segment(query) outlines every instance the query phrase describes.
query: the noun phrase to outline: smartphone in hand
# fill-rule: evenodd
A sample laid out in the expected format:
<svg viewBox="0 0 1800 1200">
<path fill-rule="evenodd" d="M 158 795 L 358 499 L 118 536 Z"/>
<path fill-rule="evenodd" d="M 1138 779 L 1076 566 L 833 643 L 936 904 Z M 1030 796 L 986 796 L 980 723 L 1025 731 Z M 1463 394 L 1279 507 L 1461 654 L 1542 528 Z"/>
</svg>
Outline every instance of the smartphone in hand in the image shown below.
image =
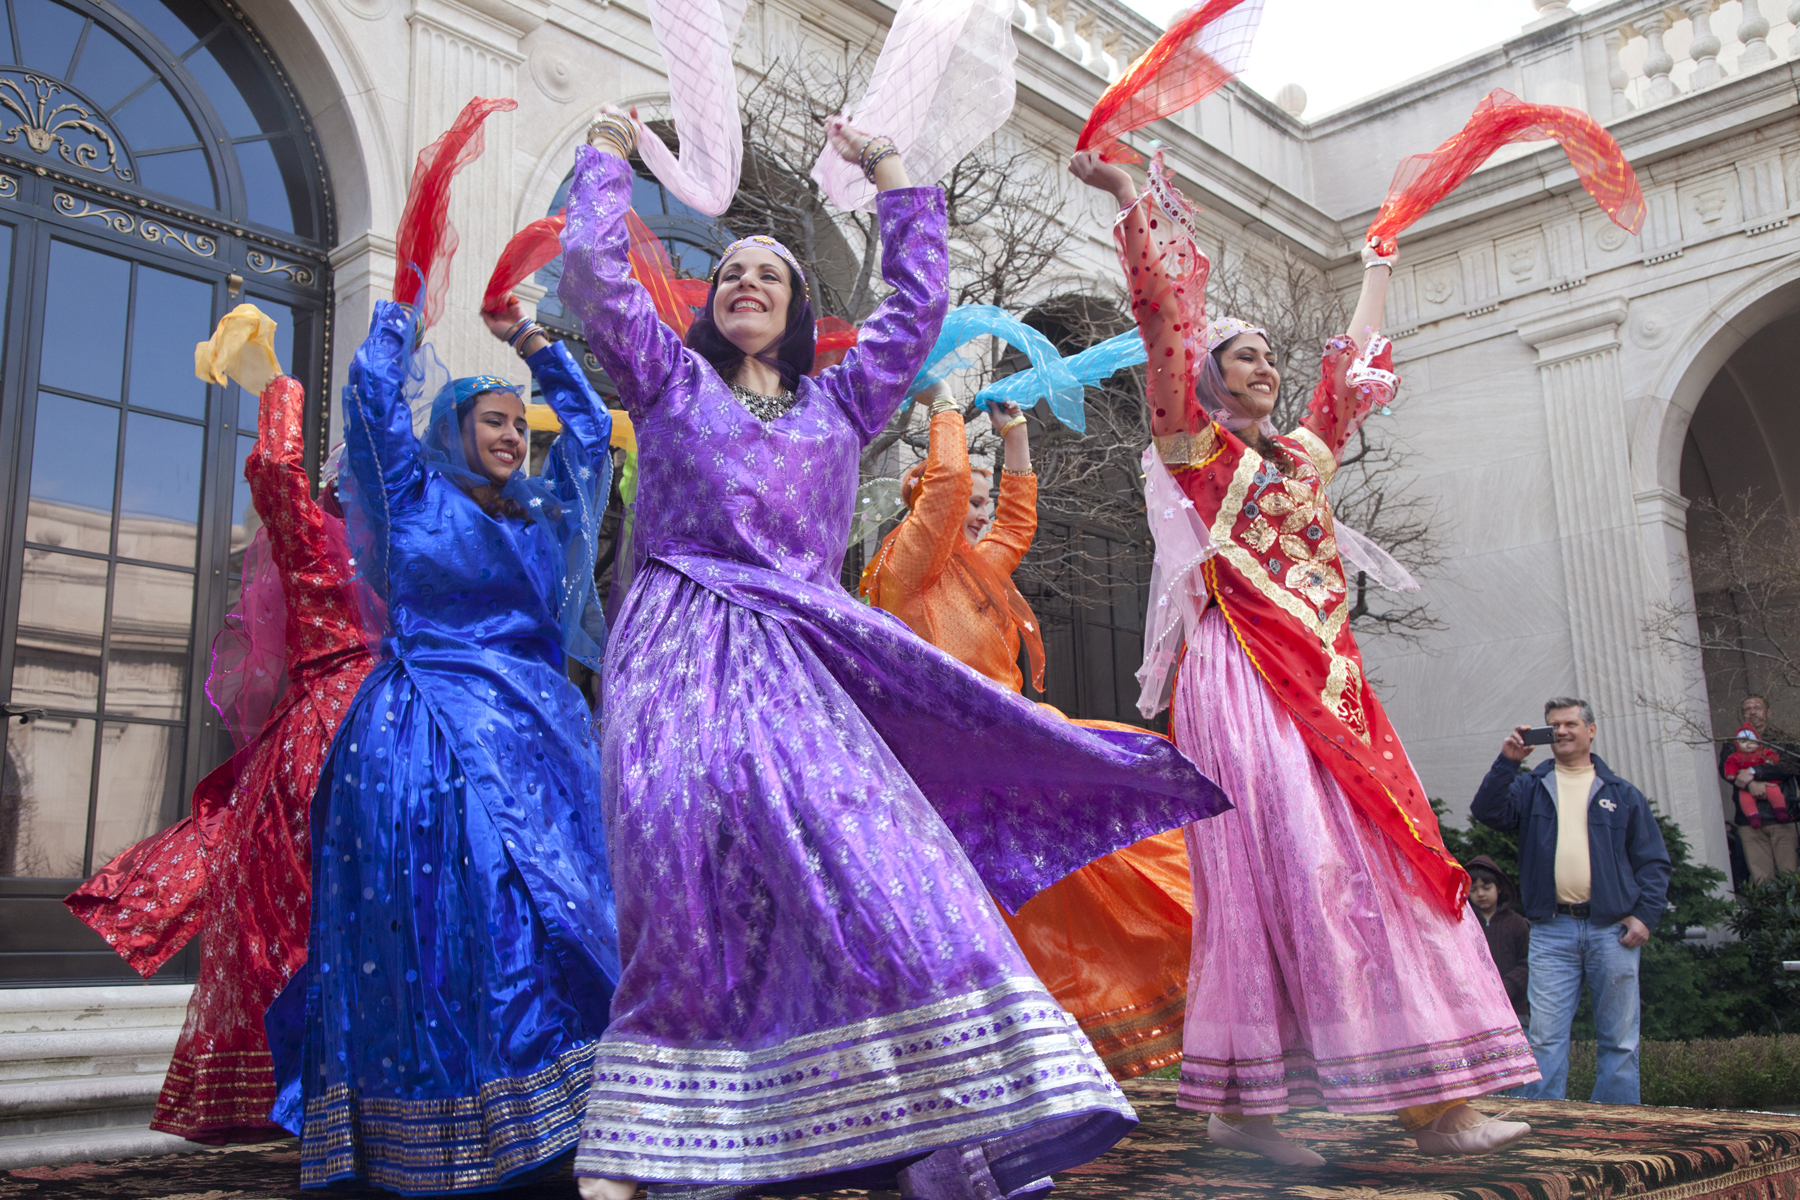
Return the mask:
<svg viewBox="0 0 1800 1200">
<path fill-rule="evenodd" d="M 1527 729 L 1522 736 L 1523 743 L 1528 746 L 1549 745 L 1553 742 L 1553 726 L 1539 726 Z"/>
</svg>

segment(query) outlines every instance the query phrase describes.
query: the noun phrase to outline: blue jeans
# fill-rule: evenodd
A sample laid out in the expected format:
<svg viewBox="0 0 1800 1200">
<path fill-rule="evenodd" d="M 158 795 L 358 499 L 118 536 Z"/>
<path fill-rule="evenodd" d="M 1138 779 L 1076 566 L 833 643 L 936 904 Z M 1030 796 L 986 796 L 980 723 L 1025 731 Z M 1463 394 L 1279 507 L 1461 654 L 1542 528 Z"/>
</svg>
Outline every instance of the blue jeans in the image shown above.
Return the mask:
<svg viewBox="0 0 1800 1200">
<path fill-rule="evenodd" d="M 1559 914 L 1546 921 L 1532 921 L 1528 960 L 1529 1038 L 1542 1078 L 1515 1093 L 1532 1099 L 1566 1099 L 1571 1024 L 1578 1006 L 1584 977 L 1591 992 L 1598 1039 L 1597 1075 L 1591 1101 L 1598 1103 L 1639 1105 L 1639 972 L 1640 950 L 1622 947 L 1623 926 L 1595 926 L 1585 919 Z"/>
</svg>

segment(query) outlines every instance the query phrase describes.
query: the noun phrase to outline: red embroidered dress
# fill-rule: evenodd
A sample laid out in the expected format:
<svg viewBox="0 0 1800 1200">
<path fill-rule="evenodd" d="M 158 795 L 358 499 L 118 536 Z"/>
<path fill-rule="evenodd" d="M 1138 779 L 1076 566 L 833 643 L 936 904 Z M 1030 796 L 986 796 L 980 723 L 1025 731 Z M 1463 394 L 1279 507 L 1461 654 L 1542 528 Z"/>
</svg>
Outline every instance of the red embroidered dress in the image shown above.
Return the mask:
<svg viewBox="0 0 1800 1200">
<path fill-rule="evenodd" d="M 1219 606 L 1256 670 L 1293 718 L 1308 746 L 1358 808 L 1399 846 L 1419 876 L 1417 889 L 1452 915 L 1461 914 L 1468 875 L 1446 849 L 1424 790 L 1375 693 L 1368 687 L 1349 619 L 1348 596 L 1326 489 L 1337 469 L 1337 456 L 1373 409 L 1373 394 L 1345 382 L 1357 350 L 1349 337 L 1336 337 L 1325 347 L 1320 381 L 1296 430 L 1273 438 L 1282 460 L 1272 463 L 1208 417 L 1196 400 L 1195 383 L 1203 332 L 1187 313 L 1197 309 L 1207 268 L 1204 259 L 1180 261 L 1193 251 L 1149 194 L 1120 216 L 1114 235 L 1132 286 L 1132 308 L 1146 341 L 1152 377 L 1151 424 L 1158 454 L 1206 524 L 1217 553 L 1202 566 L 1211 604 Z M 1391 347 L 1383 347 L 1371 365 L 1391 373 Z"/>
<path fill-rule="evenodd" d="M 1532 1081 L 1539 1073 L 1476 923 L 1462 919 L 1467 875 L 1446 850 L 1422 787 L 1365 674 L 1353 634 L 1338 536 L 1325 491 L 1341 449 L 1380 397 L 1361 381 L 1392 382 L 1386 353 L 1350 372 L 1356 348 L 1344 337 L 1327 345 L 1321 383 L 1295 433 L 1276 437 L 1268 459 L 1200 410 L 1194 379 L 1208 342 L 1201 305 L 1207 265 L 1184 222 L 1147 196 L 1121 215 L 1115 231 L 1148 355 L 1154 457 L 1146 455 L 1148 513 L 1158 546 L 1144 679 L 1153 700 L 1184 636 L 1186 643 L 1172 704 L 1172 734 L 1182 751 L 1231 795 L 1234 809 L 1185 830 L 1194 890 L 1194 926 L 1177 1103 L 1200 1111 L 1256 1115 L 1320 1104 L 1341 1112 L 1399 1111 L 1406 1128 L 1417 1128 L 1463 1098 Z"/>
<path fill-rule="evenodd" d="M 287 1136 L 267 1119 L 275 1092 L 263 1021 L 265 1009 L 306 956 L 310 883 L 309 807 L 327 747 L 373 661 L 363 643 L 341 523 L 314 502 L 302 458 L 304 391 L 297 380 L 279 376 L 262 392 L 258 439 L 244 466 L 256 509 L 265 522 L 286 603 L 285 662 L 289 683 L 259 735 L 196 787 L 192 816 L 119 855 L 65 902 L 143 976 L 152 974 L 197 932 L 205 931 L 199 980 L 150 1127 L 212 1145 Z"/>
</svg>

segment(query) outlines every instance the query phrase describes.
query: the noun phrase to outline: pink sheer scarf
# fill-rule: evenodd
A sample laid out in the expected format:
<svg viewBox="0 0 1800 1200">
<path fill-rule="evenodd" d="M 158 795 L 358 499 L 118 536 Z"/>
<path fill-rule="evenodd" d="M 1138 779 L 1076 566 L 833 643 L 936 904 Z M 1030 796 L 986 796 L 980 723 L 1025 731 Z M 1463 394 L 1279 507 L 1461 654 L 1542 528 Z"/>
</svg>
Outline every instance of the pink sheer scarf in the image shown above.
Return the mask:
<svg viewBox="0 0 1800 1200">
<path fill-rule="evenodd" d="M 653 35 L 667 67 L 672 115 L 682 145 L 678 157 L 642 121 L 637 122 L 640 156 L 660 182 L 690 207 L 715 218 L 725 212 L 737 190 L 742 165 L 742 134 L 732 51 L 746 12 L 747 0 L 651 0 L 649 7 Z"/>
<path fill-rule="evenodd" d="M 272 554 L 268 528 L 259 527 L 244 555 L 241 597 L 228 613 L 212 644 L 210 668 L 204 689 L 240 751 L 258 736 L 286 687 L 286 607 L 280 572 Z"/>
<path fill-rule="evenodd" d="M 892 137 L 914 183 L 933 184 L 1007 121 L 1014 106 L 1016 48 L 1011 31 L 1012 0 L 903 0 L 885 41 L 864 98 L 851 115 L 851 123 L 864 132 Z M 873 211 L 877 191 L 857 167 L 826 146 L 811 173 L 837 208 Z"/>
</svg>

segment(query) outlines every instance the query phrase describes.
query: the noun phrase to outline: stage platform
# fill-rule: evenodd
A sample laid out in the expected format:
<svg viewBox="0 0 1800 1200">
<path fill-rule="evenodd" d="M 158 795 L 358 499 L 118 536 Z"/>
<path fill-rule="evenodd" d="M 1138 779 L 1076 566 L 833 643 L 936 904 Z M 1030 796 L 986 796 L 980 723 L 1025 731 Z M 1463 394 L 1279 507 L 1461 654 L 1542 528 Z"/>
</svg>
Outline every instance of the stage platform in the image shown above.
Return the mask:
<svg viewBox="0 0 1800 1200">
<path fill-rule="evenodd" d="M 1513 1111 L 1534 1126 L 1534 1135 L 1514 1149 L 1478 1159 L 1423 1159 L 1391 1118 L 1310 1113 L 1290 1117 L 1287 1129 L 1329 1159 L 1329 1166 L 1311 1171 L 1277 1169 L 1264 1160 L 1212 1147 L 1197 1116 L 1175 1108 L 1173 1082 L 1146 1080 L 1125 1085 L 1143 1123 L 1133 1135 L 1096 1162 L 1058 1178 L 1055 1197 L 1064 1200 L 1248 1200 L 1689 1200 L 1701 1196 L 1734 1200 L 1800 1200 L 1800 1118 L 1777 1114 L 1624 1108 L 1571 1103 L 1517 1102 Z M 292 1140 L 255 1147 L 56 1167 L 23 1168 L 0 1174 L 0 1200 L 296 1200 L 304 1196 L 362 1200 L 390 1194 L 360 1189 L 302 1192 L 298 1187 L 298 1150 Z M 510 1200 L 574 1200 L 573 1179 L 561 1178 L 498 1194 Z M 861 1198 L 864 1193 L 838 1193 L 834 1200 Z"/>
</svg>

